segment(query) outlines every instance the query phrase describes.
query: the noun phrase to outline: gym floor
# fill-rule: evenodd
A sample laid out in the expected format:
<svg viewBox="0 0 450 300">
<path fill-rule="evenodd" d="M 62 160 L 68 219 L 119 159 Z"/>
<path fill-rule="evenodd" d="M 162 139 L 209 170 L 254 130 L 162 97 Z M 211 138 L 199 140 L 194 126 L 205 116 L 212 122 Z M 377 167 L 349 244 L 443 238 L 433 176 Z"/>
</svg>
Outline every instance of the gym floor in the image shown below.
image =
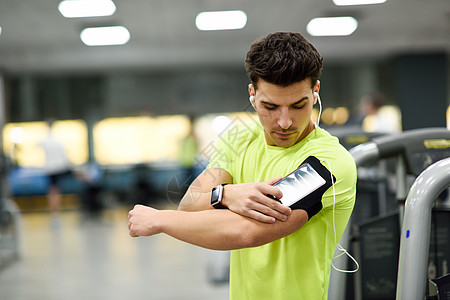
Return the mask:
<svg viewBox="0 0 450 300">
<path fill-rule="evenodd" d="M 130 238 L 127 229 L 127 209 L 116 209 L 109 212 L 100 219 L 93 220 L 84 218 L 78 211 L 65 211 L 61 213 L 61 228 L 57 229 L 51 227 L 51 219 L 47 212 L 30 212 L 21 214 L 21 253 L 20 258 L 2 266 L 0 270 L 0 300 L 75 300 L 86 299 L 90 300 L 157 299 L 178 299 L 193 300 L 210 299 L 223 300 L 228 299 L 228 283 L 214 285 L 207 280 L 207 268 L 214 254 L 210 251 L 184 243 L 163 235 L 146 238 Z"/>
</svg>

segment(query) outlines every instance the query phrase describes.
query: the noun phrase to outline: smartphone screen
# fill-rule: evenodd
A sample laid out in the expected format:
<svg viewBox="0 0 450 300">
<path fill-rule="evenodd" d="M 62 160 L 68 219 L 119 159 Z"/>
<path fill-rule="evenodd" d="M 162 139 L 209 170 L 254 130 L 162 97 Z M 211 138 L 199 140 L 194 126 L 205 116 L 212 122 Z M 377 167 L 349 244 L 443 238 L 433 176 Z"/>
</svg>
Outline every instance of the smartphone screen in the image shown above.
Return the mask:
<svg viewBox="0 0 450 300">
<path fill-rule="evenodd" d="M 290 206 L 316 190 L 326 183 L 325 179 L 308 163 L 303 164 L 293 172 L 288 175 L 282 179 L 278 182 L 273 185 L 277 187 L 283 192 L 283 197 L 279 201 L 286 206 Z"/>
</svg>

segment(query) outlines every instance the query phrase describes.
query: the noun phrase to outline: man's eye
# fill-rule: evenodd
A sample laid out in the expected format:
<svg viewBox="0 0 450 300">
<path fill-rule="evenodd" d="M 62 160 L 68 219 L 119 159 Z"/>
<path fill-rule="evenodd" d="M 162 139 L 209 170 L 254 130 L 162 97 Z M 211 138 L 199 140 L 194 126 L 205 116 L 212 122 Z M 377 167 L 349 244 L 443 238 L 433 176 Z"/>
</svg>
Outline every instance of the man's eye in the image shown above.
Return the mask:
<svg viewBox="0 0 450 300">
<path fill-rule="evenodd" d="M 304 108 L 306 104 L 304 103 L 301 104 L 293 106 L 294 109 L 300 109 Z"/>
<path fill-rule="evenodd" d="M 265 105 L 265 107 L 264 105 L 265 109 L 270 110 L 276 110 L 277 107 L 273 106 L 271 106 Z"/>
</svg>

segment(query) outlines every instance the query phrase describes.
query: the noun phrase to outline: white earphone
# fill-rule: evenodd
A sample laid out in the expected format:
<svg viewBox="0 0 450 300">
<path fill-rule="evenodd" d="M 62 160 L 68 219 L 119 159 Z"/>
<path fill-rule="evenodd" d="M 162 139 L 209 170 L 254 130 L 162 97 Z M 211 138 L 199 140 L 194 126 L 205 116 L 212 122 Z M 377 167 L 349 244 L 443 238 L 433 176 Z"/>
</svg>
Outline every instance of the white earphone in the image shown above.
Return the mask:
<svg viewBox="0 0 450 300">
<path fill-rule="evenodd" d="M 255 97 L 256 96 L 251 95 L 249 98 L 249 100 L 254 109 L 256 110 L 255 103 L 254 105 Z"/>
<path fill-rule="evenodd" d="M 317 100 L 319 104 L 319 112 L 317 120 L 317 126 L 319 125 L 322 111 L 322 106 L 320 97 L 318 93 L 319 92 L 314 92 L 313 94 L 315 98 L 315 100 Z"/>
</svg>

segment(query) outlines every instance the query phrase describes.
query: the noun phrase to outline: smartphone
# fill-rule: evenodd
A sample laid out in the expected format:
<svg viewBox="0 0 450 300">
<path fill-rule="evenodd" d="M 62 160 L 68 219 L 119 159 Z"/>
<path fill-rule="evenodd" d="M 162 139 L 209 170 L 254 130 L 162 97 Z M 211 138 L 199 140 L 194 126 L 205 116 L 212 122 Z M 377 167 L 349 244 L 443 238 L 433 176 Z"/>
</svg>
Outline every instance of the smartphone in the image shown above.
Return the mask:
<svg viewBox="0 0 450 300">
<path fill-rule="evenodd" d="M 275 199 L 287 206 L 292 207 L 302 199 L 314 197 L 322 197 L 323 193 L 331 186 L 331 174 L 320 162 L 317 158 L 310 156 L 295 170 L 273 185 L 277 187 L 282 191 L 283 195 L 281 199 Z"/>
</svg>

